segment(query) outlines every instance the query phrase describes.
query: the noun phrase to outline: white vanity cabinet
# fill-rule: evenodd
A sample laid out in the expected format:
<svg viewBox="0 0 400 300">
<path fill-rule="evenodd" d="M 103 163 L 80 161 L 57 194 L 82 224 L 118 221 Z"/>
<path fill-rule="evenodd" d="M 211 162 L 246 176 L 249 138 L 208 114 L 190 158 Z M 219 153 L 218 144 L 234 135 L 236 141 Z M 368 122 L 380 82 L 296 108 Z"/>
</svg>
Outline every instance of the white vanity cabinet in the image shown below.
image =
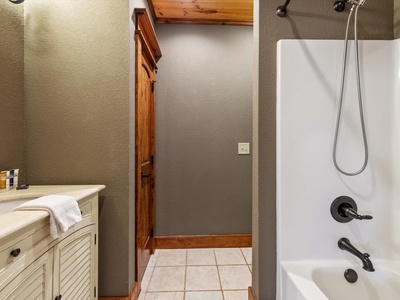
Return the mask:
<svg viewBox="0 0 400 300">
<path fill-rule="evenodd" d="M 98 229 L 98 196 L 95 194 L 79 200 L 79 204 L 82 214 L 83 220 L 59 238 L 55 240 L 50 237 L 50 231 L 47 216 L 29 228 L 24 228 L 5 238 L 0 240 L 0 299 L 31 300 L 35 299 L 50 300 L 68 299 L 75 300 L 93 300 L 97 298 L 98 245 L 97 241 Z M 14 212 L 21 215 L 30 213 L 28 212 Z"/>
</svg>

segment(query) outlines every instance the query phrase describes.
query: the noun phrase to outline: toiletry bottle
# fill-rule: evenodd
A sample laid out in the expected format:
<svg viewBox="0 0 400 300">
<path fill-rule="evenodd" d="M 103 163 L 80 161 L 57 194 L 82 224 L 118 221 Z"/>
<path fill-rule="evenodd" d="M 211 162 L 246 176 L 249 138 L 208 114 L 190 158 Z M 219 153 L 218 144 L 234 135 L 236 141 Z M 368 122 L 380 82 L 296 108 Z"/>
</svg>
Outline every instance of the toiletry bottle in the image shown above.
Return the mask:
<svg viewBox="0 0 400 300">
<path fill-rule="evenodd" d="M 7 180 L 8 175 L 6 174 L 9 172 L 5 171 L 1 171 L 0 174 L 0 192 L 6 192 L 7 190 L 7 182 L 8 178 Z"/>
</svg>

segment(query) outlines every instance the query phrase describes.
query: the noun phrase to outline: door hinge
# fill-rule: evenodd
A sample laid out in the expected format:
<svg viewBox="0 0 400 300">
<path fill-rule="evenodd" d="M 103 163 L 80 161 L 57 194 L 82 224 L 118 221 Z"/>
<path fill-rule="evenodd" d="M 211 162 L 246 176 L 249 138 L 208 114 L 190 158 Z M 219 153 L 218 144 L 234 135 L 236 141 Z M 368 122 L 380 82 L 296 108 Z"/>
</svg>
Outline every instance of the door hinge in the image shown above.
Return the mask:
<svg viewBox="0 0 400 300">
<path fill-rule="evenodd" d="M 155 80 L 151 80 L 151 88 L 153 93 L 155 89 L 155 85 L 156 81 Z"/>
<path fill-rule="evenodd" d="M 154 236 L 154 229 L 152 229 L 154 228 L 150 229 L 150 238 L 153 238 Z"/>
<path fill-rule="evenodd" d="M 94 296 L 96 299 L 97 295 L 97 289 L 98 288 L 94 287 Z"/>
<path fill-rule="evenodd" d="M 94 243 L 96 246 L 97 242 L 97 234 L 95 234 L 94 237 Z"/>
<path fill-rule="evenodd" d="M 152 155 L 150 159 L 151 164 L 154 165 L 154 155 Z"/>
</svg>

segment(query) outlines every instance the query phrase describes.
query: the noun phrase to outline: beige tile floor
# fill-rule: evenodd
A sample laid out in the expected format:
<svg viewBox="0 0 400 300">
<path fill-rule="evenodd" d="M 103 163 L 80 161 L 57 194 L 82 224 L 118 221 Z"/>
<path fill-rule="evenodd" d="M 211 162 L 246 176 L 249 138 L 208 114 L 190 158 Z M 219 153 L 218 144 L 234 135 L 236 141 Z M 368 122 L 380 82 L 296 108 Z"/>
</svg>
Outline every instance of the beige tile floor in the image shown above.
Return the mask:
<svg viewBox="0 0 400 300">
<path fill-rule="evenodd" d="M 251 267 L 252 261 L 251 248 L 218 248 L 214 249 L 192 249 L 156 250 L 149 263 L 142 282 L 142 290 L 138 300 L 248 300 L 248 294 L 247 290 L 251 283 Z"/>
</svg>

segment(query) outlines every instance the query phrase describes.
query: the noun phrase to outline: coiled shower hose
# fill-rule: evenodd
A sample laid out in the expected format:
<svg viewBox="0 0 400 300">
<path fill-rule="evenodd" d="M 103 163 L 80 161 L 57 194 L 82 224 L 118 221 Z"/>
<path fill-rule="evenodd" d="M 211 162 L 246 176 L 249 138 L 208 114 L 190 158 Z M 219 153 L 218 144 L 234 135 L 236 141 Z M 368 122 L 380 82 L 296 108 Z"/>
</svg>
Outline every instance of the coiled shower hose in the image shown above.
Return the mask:
<svg viewBox="0 0 400 300">
<path fill-rule="evenodd" d="M 356 176 L 364 171 L 368 163 L 368 158 L 369 154 L 366 133 L 363 110 L 363 107 L 361 91 L 360 75 L 359 64 L 359 51 L 358 47 L 357 26 L 357 18 L 359 5 L 353 5 L 350 11 L 347 23 L 344 51 L 343 59 L 343 63 L 341 83 L 339 104 L 334 138 L 333 151 L 333 161 L 336 168 L 339 172 L 345 175 L 350 176 Z M 354 24 L 354 41 L 355 45 L 356 75 L 358 98 L 360 118 L 364 148 L 364 162 L 362 166 L 358 171 L 352 172 L 347 172 L 342 169 L 338 164 L 336 154 L 337 156 L 337 146 L 339 133 L 339 129 L 341 121 L 342 110 L 344 94 L 344 88 L 347 58 L 348 38 L 349 25 L 353 11 L 355 11 Z"/>
</svg>

